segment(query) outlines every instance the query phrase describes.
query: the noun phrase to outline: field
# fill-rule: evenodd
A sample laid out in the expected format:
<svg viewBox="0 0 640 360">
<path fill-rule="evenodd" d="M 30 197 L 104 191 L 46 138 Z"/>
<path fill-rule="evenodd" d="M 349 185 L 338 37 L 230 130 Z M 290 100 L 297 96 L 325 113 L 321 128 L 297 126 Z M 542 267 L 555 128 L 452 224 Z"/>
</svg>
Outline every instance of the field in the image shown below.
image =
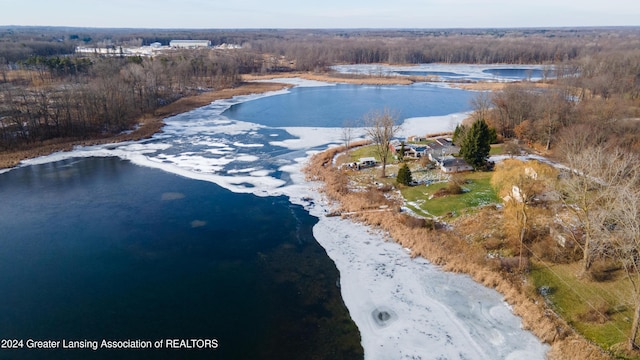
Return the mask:
<svg viewBox="0 0 640 360">
<path fill-rule="evenodd" d="M 497 196 L 490 184 L 492 173 L 488 172 L 474 172 L 460 175 L 464 178 L 464 184 L 462 185 L 463 193 L 455 195 L 448 195 L 440 197 L 434 197 L 437 191 L 448 186 L 447 182 L 439 182 L 429 185 L 421 185 L 400 189 L 408 207 L 417 213 L 423 216 L 429 216 L 444 217 L 442 216 L 454 217 L 478 207 L 499 202 Z M 432 170 L 435 172 L 439 170 Z"/>
<path fill-rule="evenodd" d="M 614 350 L 620 350 L 621 344 L 625 342 L 630 331 L 633 314 L 632 301 L 628 281 L 620 270 L 613 273 L 612 279 L 602 282 L 597 282 L 575 276 L 581 271 L 579 263 L 567 264 L 549 264 L 542 262 L 536 262 L 533 267 L 530 276 L 536 288 L 543 294 L 554 310 L 558 313 L 581 334 L 590 339 L 605 349 Z"/>
</svg>

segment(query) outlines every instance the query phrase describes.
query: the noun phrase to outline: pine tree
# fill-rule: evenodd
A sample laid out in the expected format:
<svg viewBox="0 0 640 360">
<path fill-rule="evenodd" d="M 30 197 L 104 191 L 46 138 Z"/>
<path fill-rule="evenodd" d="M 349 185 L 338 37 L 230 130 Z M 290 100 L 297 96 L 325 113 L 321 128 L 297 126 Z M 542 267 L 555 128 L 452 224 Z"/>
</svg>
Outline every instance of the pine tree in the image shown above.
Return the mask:
<svg viewBox="0 0 640 360">
<path fill-rule="evenodd" d="M 409 186 L 413 180 L 412 181 L 412 176 L 411 171 L 406 163 L 404 163 L 400 168 L 398 172 L 397 177 L 396 179 L 397 183 L 404 185 Z"/>
<path fill-rule="evenodd" d="M 467 129 L 464 125 L 461 124 L 457 124 L 453 134 L 452 140 L 454 144 L 458 144 L 462 143 L 463 139 L 466 137 Z"/>
<path fill-rule="evenodd" d="M 480 119 L 481 120 L 476 120 L 468 131 L 466 136 L 463 140 L 461 145 L 460 154 L 464 159 L 468 163 L 476 169 L 482 168 L 486 166 L 490 150 L 491 136 L 491 132 L 488 126 L 484 120 Z"/>
</svg>

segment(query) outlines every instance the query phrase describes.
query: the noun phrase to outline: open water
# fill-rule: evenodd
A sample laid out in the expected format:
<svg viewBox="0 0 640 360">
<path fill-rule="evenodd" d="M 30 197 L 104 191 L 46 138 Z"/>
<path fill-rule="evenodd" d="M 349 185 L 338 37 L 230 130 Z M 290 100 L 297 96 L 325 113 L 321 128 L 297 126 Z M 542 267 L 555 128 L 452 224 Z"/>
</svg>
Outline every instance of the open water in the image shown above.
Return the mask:
<svg viewBox="0 0 640 360">
<path fill-rule="evenodd" d="M 217 339 L 219 346 L 216 350 L 39 350 L 0 350 L 0 358 L 66 359 L 106 358 L 165 358 L 276 359 L 324 358 L 350 359 L 362 357 L 358 332 L 341 300 L 336 267 L 312 236 L 311 229 L 317 220 L 282 196 L 262 198 L 247 194 L 235 194 L 209 182 L 192 180 L 159 170 L 137 166 L 113 156 L 68 160 L 17 169 L 1 176 L 0 229 L 0 333 L 2 338 L 46 340 L 106 340 Z"/>
</svg>

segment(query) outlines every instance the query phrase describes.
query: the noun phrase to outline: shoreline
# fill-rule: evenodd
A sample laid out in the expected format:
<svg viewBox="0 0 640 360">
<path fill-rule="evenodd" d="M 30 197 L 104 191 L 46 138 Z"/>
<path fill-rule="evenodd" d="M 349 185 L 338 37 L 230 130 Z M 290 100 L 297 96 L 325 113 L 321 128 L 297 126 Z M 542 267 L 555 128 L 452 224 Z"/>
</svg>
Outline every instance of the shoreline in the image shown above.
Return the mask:
<svg viewBox="0 0 640 360">
<path fill-rule="evenodd" d="M 11 151 L 0 152 L 0 169 L 8 169 L 18 166 L 21 161 L 51 154 L 62 151 L 70 151 L 77 146 L 90 146 L 141 140 L 151 138 L 154 134 L 161 133 L 164 125 L 164 119 L 208 105 L 214 101 L 244 95 L 274 91 L 290 88 L 289 84 L 270 82 L 243 82 L 238 87 L 209 91 L 197 95 L 185 97 L 155 110 L 153 114 L 142 115 L 138 120 L 139 126 L 130 132 L 101 137 L 85 139 L 71 138 L 64 138 L 47 140 L 33 147 Z"/>
</svg>

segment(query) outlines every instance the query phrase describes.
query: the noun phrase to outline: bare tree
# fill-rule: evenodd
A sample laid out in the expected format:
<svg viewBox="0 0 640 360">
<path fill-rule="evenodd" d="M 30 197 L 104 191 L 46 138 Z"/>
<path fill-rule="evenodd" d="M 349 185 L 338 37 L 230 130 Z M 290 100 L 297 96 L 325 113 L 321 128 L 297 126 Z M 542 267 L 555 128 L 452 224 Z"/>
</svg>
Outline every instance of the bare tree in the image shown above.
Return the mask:
<svg viewBox="0 0 640 360">
<path fill-rule="evenodd" d="M 352 122 L 348 120 L 345 120 L 341 131 L 341 139 L 343 142 L 345 147 L 345 151 L 347 155 L 349 154 L 350 146 L 354 136 L 354 130 Z"/>
<path fill-rule="evenodd" d="M 375 153 L 380 159 L 382 164 L 381 175 L 382 178 L 386 177 L 386 167 L 388 158 L 391 153 L 390 142 L 399 130 L 400 126 L 396 124 L 397 115 L 392 114 L 390 110 L 386 109 L 381 111 L 372 112 L 364 116 L 364 121 L 366 126 L 365 130 L 366 134 L 370 137 L 373 142 Z"/>
<path fill-rule="evenodd" d="M 609 192 L 609 196 L 605 209 L 607 216 L 606 226 L 601 227 L 603 237 L 610 242 L 610 251 L 616 261 L 620 263 L 625 271 L 632 293 L 634 313 L 632 324 L 627 346 L 629 350 L 637 349 L 640 345 L 637 341 L 638 331 L 640 327 L 640 261 L 638 257 L 640 253 L 640 159 L 633 154 L 625 153 L 620 156 L 615 169 L 620 175 L 620 180 L 615 186 L 613 191 Z"/>
<path fill-rule="evenodd" d="M 491 93 L 486 91 L 483 91 L 478 93 L 471 99 L 470 103 L 474 110 L 474 115 L 475 119 L 482 119 L 487 120 L 489 110 L 493 107 Z"/>
<path fill-rule="evenodd" d="M 563 183 L 563 190 L 566 196 L 565 200 L 571 209 L 575 211 L 576 215 L 581 223 L 584 235 L 583 254 L 583 272 L 589 271 L 594 258 L 610 247 L 602 231 L 611 223 L 609 206 L 629 181 L 629 177 L 635 160 L 631 155 L 618 148 L 610 149 L 602 147 L 589 147 L 573 154 L 567 154 L 567 162 L 571 170 Z"/>
<path fill-rule="evenodd" d="M 540 126 L 538 126 L 540 134 L 539 138 L 544 140 L 546 151 L 550 150 L 552 143 L 555 139 L 555 135 L 560 127 L 562 122 L 566 120 L 570 111 L 568 97 L 568 93 L 566 92 L 548 90 L 539 95 L 539 99 L 537 105 L 538 109 L 537 109 Z"/>
</svg>

